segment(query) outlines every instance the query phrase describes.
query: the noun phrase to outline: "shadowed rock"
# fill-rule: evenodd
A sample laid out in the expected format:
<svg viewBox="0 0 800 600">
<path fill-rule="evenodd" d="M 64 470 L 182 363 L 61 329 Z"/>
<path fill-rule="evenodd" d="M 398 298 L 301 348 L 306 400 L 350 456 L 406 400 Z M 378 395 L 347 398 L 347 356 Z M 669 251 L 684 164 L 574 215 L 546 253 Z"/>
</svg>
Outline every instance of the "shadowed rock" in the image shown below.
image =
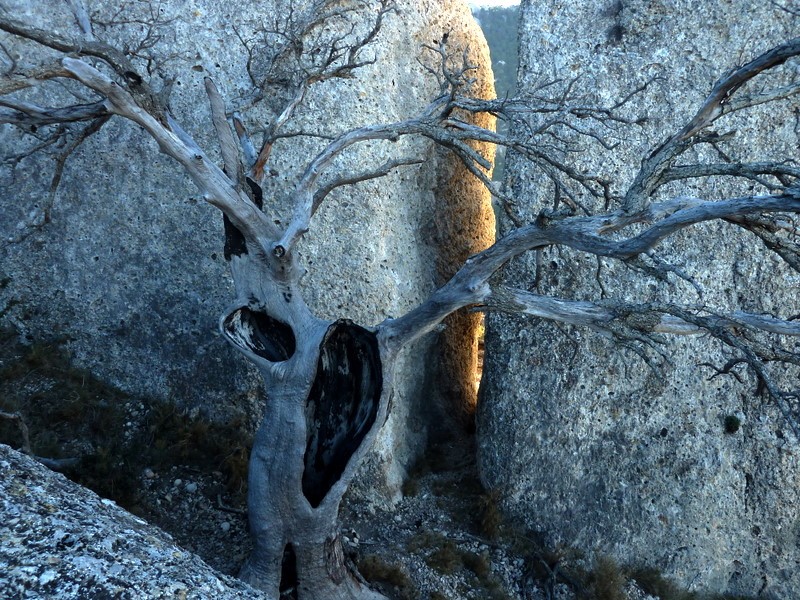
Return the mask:
<svg viewBox="0 0 800 600">
<path fill-rule="evenodd" d="M 265 596 L 242 582 L 217 572 L 196 556 L 176 546 L 169 535 L 88 490 L 49 470 L 28 457 L 0 443 L 0 588 L 4 597 L 45 598 L 52 600 L 82 600 L 86 598 L 191 598 L 199 600 L 227 600 L 264 598 Z"/>
</svg>

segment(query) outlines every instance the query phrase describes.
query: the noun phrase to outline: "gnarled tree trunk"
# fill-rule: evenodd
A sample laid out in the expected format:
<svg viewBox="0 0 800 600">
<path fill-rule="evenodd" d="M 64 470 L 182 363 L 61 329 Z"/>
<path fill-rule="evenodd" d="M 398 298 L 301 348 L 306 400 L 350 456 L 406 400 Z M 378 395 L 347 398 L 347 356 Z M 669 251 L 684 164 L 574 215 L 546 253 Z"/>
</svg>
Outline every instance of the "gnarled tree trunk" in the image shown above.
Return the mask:
<svg viewBox="0 0 800 600">
<path fill-rule="evenodd" d="M 383 597 L 367 588 L 348 568 L 338 536 L 337 523 L 340 502 L 360 460 L 371 445 L 387 414 L 391 385 L 383 365 L 392 366 L 393 358 L 379 342 L 376 333 L 346 320 L 326 321 L 315 317 L 304 302 L 297 285 L 297 269 L 292 256 L 279 250 L 270 257 L 262 252 L 250 252 L 244 237 L 226 218 L 226 257 L 230 260 L 237 290 L 237 301 L 221 320 L 221 329 L 227 339 L 257 365 L 265 381 L 266 403 L 263 421 L 255 437 L 250 461 L 248 500 L 250 528 L 255 550 L 241 570 L 241 578 L 277 598 L 281 590 L 295 589 L 298 598 L 378 598 Z"/>
</svg>

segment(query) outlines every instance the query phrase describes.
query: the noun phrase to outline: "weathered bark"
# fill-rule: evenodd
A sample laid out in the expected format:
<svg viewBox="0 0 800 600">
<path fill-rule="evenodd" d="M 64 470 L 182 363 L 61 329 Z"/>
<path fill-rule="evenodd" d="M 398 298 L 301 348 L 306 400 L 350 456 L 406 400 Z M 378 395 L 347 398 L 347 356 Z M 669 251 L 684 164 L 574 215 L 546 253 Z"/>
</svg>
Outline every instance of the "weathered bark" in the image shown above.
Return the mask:
<svg viewBox="0 0 800 600">
<path fill-rule="evenodd" d="M 228 222 L 226 226 L 226 255 L 231 262 L 238 300 L 220 322 L 225 337 L 257 365 L 264 379 L 266 401 L 263 421 L 255 436 L 249 467 L 248 512 L 254 551 L 240 572 L 240 578 L 278 598 L 281 589 L 296 588 L 297 598 L 363 599 L 383 597 L 362 584 L 345 562 L 338 538 L 337 523 L 340 502 L 362 457 L 370 447 L 386 417 L 391 390 L 390 375 L 393 355 L 380 347 L 376 333 L 345 320 L 331 322 L 315 318 L 301 297 L 297 285 L 297 272 L 291 252 L 278 257 L 251 250 L 241 234 Z"/>
</svg>

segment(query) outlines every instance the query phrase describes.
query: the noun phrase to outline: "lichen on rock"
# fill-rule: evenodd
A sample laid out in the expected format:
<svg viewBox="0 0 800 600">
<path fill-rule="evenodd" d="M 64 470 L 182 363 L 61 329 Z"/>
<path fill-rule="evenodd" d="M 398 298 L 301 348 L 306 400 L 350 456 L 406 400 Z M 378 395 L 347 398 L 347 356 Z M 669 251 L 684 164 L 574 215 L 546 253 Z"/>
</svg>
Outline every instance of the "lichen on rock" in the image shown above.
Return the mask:
<svg viewBox="0 0 800 600">
<path fill-rule="evenodd" d="M 196 556 L 177 546 L 169 535 L 86 489 L 47 469 L 28 457 L 0 443 L 0 588 L 6 598 L 46 598 L 50 600 L 83 600 L 89 598 L 115 598 L 126 599 L 157 598 L 216 599 L 227 600 L 261 598 L 262 594 L 239 581 L 215 571 Z"/>
</svg>

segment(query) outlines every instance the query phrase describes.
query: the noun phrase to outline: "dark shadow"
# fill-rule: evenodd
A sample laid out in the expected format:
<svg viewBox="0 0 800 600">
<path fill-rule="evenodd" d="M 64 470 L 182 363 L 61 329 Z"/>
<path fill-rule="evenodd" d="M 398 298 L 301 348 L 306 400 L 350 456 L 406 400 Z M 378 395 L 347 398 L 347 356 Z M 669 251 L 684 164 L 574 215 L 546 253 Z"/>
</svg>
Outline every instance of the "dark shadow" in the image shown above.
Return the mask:
<svg viewBox="0 0 800 600">
<path fill-rule="evenodd" d="M 223 322 L 223 327 L 226 335 L 232 343 L 241 348 L 249 351 L 271 362 L 279 362 L 287 360 L 294 354 L 296 347 L 296 341 L 292 328 L 287 324 L 271 317 L 264 312 L 254 311 L 245 306 L 230 313 Z"/>
<path fill-rule="evenodd" d="M 313 507 L 318 507 L 330 489 L 341 476 L 351 458 L 375 423 L 382 390 L 382 370 L 377 340 L 375 334 L 346 320 L 339 320 L 330 326 L 322 342 L 316 376 L 307 403 L 308 438 L 302 482 L 303 493 Z"/>
<path fill-rule="evenodd" d="M 296 599 L 298 596 L 298 585 L 299 581 L 297 569 L 297 558 L 292 544 L 287 544 L 284 550 L 282 562 L 282 569 L 279 587 L 280 598 L 283 600 Z"/>
</svg>

